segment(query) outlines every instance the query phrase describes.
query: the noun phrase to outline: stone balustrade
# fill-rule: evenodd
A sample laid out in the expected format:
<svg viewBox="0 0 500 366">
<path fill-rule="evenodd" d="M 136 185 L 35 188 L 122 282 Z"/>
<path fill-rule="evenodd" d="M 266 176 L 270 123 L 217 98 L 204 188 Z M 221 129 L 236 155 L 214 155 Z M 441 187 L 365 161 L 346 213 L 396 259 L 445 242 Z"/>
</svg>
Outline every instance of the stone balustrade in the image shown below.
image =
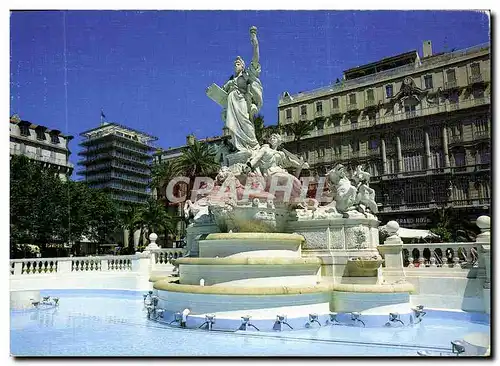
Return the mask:
<svg viewBox="0 0 500 366">
<path fill-rule="evenodd" d="M 139 261 L 145 257 L 138 253 L 134 255 L 106 256 L 72 257 L 46 258 L 14 259 L 10 261 L 10 274 L 14 276 L 45 275 L 49 275 L 69 273 L 111 272 L 137 272 L 139 267 Z M 171 264 L 173 260 L 184 256 L 186 251 L 183 249 L 173 249 L 169 248 L 165 249 L 153 249 L 146 258 L 152 271 L 156 265 Z"/>
<path fill-rule="evenodd" d="M 479 256 L 477 243 L 473 242 L 464 242 L 462 243 L 436 243 L 414 244 L 403 244 L 402 254 L 404 267 L 413 268 L 418 268 L 423 269 L 428 267 L 449 268 L 477 268 Z"/>
<path fill-rule="evenodd" d="M 172 264 L 172 261 L 185 255 L 186 251 L 185 249 L 179 249 L 181 248 L 173 249 L 170 248 L 166 249 L 156 249 L 151 251 L 154 256 L 154 263 L 157 265 Z"/>
</svg>

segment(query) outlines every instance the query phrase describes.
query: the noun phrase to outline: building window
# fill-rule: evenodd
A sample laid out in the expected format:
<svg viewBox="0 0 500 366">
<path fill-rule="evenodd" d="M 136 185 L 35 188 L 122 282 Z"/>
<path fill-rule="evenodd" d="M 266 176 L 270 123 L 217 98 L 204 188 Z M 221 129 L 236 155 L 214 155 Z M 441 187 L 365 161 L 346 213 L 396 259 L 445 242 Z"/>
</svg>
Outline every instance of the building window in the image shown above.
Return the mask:
<svg viewBox="0 0 500 366">
<path fill-rule="evenodd" d="M 374 100 L 374 93 L 373 89 L 369 89 L 366 91 L 367 99 L 367 100 L 372 101 Z"/>
<path fill-rule="evenodd" d="M 301 116 L 307 116 L 307 107 L 308 106 L 304 105 L 300 107 L 300 112 Z"/>
<path fill-rule="evenodd" d="M 24 125 L 19 125 L 20 131 L 21 136 L 30 136 L 30 134 L 29 127 L 30 126 L 22 124 Z"/>
<path fill-rule="evenodd" d="M 372 138 L 371 140 L 370 138 L 369 145 L 369 149 L 374 150 L 376 150 L 379 146 L 379 140 L 376 138 Z"/>
<path fill-rule="evenodd" d="M 51 159 L 55 159 L 56 158 L 56 154 L 55 151 L 51 150 L 50 153 L 50 157 Z"/>
<path fill-rule="evenodd" d="M 397 165 L 395 156 L 388 156 L 387 159 L 387 172 L 388 174 L 392 174 L 396 173 L 396 169 Z"/>
<path fill-rule="evenodd" d="M 59 143 L 60 142 L 59 137 L 58 135 L 54 134 L 52 134 L 51 137 L 51 142 L 55 144 Z"/>
<path fill-rule="evenodd" d="M 489 147 L 490 146 L 483 146 L 479 151 L 479 156 L 480 164 L 490 164 L 491 162 L 491 151 Z"/>
<path fill-rule="evenodd" d="M 334 155 L 339 156 L 341 155 L 342 147 L 342 145 L 340 144 L 335 144 L 333 147 L 333 149 Z"/>
<path fill-rule="evenodd" d="M 354 93 L 350 94 L 349 95 L 349 105 L 357 104 L 356 103 L 356 94 Z"/>
<path fill-rule="evenodd" d="M 447 82 L 452 83 L 456 82 L 455 74 L 455 70 L 454 69 L 450 69 L 446 71 L 447 78 Z"/>
<path fill-rule="evenodd" d="M 325 148 L 324 146 L 320 146 L 318 149 L 317 154 L 319 158 L 321 158 L 325 156 Z"/>
<path fill-rule="evenodd" d="M 423 170 L 423 157 L 421 154 L 417 153 L 410 153 L 408 154 L 404 154 L 403 157 L 403 161 L 404 171 L 407 172 L 414 172 Z"/>
<path fill-rule="evenodd" d="M 37 147 L 36 150 L 36 154 L 38 157 L 42 157 L 42 151 L 41 147 Z"/>
<path fill-rule="evenodd" d="M 337 98 L 333 98 L 332 101 L 332 109 L 336 110 L 337 109 L 339 108 L 339 99 Z"/>
<path fill-rule="evenodd" d="M 292 110 L 290 107 L 288 110 L 287 108 L 285 112 L 286 114 L 286 118 L 287 120 L 291 120 L 292 118 Z"/>
<path fill-rule="evenodd" d="M 470 65 L 471 71 L 471 75 L 474 76 L 479 76 L 481 74 L 480 71 L 480 66 L 477 62 Z"/>
<path fill-rule="evenodd" d="M 20 143 L 20 150 L 21 154 L 25 154 L 26 152 L 26 145 L 24 143 Z"/>
<path fill-rule="evenodd" d="M 439 151 L 432 151 L 431 154 L 431 167 L 428 168 L 432 169 L 437 169 L 442 167 L 442 153 Z"/>
<path fill-rule="evenodd" d="M 36 136 L 38 140 L 46 140 L 46 138 L 44 130 L 40 128 L 37 128 L 36 131 Z"/>
<path fill-rule="evenodd" d="M 386 86 L 386 94 L 387 98 L 392 98 L 393 96 L 393 85 L 391 84 L 387 85 Z"/>
<path fill-rule="evenodd" d="M 424 78 L 424 83 L 425 89 L 433 89 L 433 82 L 432 75 L 425 75 Z"/>
<path fill-rule="evenodd" d="M 352 140 L 351 144 L 351 148 L 353 153 L 358 153 L 360 148 L 360 145 L 359 140 L 355 139 L 353 140 Z"/>
<path fill-rule="evenodd" d="M 323 108 L 323 104 L 320 100 L 319 102 L 316 102 L 316 115 L 322 115 L 323 110 L 322 106 Z"/>
<path fill-rule="evenodd" d="M 466 156 L 465 151 L 462 147 L 461 149 L 457 149 L 454 154 L 455 166 L 458 167 L 465 166 L 466 164 Z"/>
<path fill-rule="evenodd" d="M 482 117 L 477 119 L 474 121 L 474 133 L 479 136 L 484 136 L 488 135 L 489 127 L 489 122 L 487 118 L 486 117 Z"/>
</svg>

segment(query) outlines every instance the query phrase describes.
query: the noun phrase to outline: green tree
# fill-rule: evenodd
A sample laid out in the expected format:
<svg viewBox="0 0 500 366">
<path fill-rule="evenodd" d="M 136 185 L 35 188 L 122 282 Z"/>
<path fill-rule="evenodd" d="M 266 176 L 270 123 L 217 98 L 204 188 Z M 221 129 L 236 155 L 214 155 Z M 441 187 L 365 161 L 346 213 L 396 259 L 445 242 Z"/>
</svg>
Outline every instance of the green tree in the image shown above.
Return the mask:
<svg viewBox="0 0 500 366">
<path fill-rule="evenodd" d="M 151 184 L 151 188 L 156 190 L 157 194 L 157 197 L 162 198 L 165 196 L 164 188 L 168 182 L 179 174 L 178 165 L 172 160 L 167 160 L 157 164 L 153 165 L 151 173 L 152 177 Z"/>
<path fill-rule="evenodd" d="M 209 145 L 205 143 L 201 143 L 195 139 L 194 143 L 186 147 L 182 153 L 175 162 L 178 174 L 183 174 L 189 178 L 190 178 L 190 183 L 188 188 L 187 197 L 189 197 L 194 184 L 194 179 L 197 177 L 215 177 L 221 165 L 215 160 L 215 153 Z"/>
<path fill-rule="evenodd" d="M 175 233 L 176 227 L 176 220 L 167 213 L 164 206 L 158 201 L 151 198 L 147 202 L 140 210 L 136 221 L 141 227 L 144 230 L 149 234 L 154 233 L 158 234 L 162 232 L 165 236 L 165 241 L 167 241 L 168 235 Z M 141 231 L 141 237 L 142 235 L 142 229 Z"/>
<path fill-rule="evenodd" d="M 286 125 L 287 131 L 288 132 L 293 134 L 294 136 L 294 140 L 296 148 L 296 152 L 298 152 L 300 140 L 307 136 L 313 131 L 315 127 L 315 123 L 312 121 L 303 121 L 303 122 Z"/>
<path fill-rule="evenodd" d="M 264 118 L 262 115 L 258 114 L 254 117 L 253 121 L 255 134 L 256 138 L 261 145 L 263 142 L 263 134 L 265 129 L 264 122 Z"/>
<path fill-rule="evenodd" d="M 99 244 L 106 243 L 109 239 L 111 234 L 117 231 L 120 227 L 120 222 L 118 209 L 115 203 L 107 193 L 99 189 L 90 189 L 90 197 L 92 204 L 92 209 L 95 214 L 91 216 L 89 223 L 88 238 L 92 241 Z"/>
</svg>

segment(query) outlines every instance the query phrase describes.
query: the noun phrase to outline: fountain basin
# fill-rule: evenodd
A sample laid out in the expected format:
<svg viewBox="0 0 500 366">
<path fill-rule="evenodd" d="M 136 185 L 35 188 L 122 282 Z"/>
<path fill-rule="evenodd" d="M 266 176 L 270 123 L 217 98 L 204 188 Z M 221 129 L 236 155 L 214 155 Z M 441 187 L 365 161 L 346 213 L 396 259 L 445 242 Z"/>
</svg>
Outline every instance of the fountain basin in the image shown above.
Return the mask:
<svg viewBox="0 0 500 366">
<path fill-rule="evenodd" d="M 258 251 L 263 249 L 270 250 L 285 250 L 295 252 L 299 257 L 301 253 L 301 246 L 305 240 L 302 235 L 295 234 L 273 233 L 215 233 L 207 235 L 203 240 L 199 240 L 199 249 L 200 257 L 213 257 L 217 256 L 222 257 L 228 256 L 244 252 Z"/>
<path fill-rule="evenodd" d="M 244 310 L 253 310 L 272 308 L 323 304 L 324 309 L 329 309 L 332 290 L 332 286 L 328 284 L 321 284 L 301 286 L 246 287 L 242 286 L 227 286 L 223 285 L 203 286 L 177 284 L 161 280 L 154 283 L 154 288 L 157 292 L 159 297 L 159 306 L 167 311 L 181 311 L 186 308 L 190 308 L 192 314 L 198 314 Z"/>
<path fill-rule="evenodd" d="M 317 258 L 301 258 L 285 257 L 281 258 L 271 257 L 227 257 L 223 258 L 181 258 L 174 261 L 174 264 L 179 266 L 180 280 L 180 284 L 198 285 L 203 278 L 206 286 L 215 285 L 222 282 L 269 277 L 316 276 L 321 268 L 322 261 Z"/>
</svg>

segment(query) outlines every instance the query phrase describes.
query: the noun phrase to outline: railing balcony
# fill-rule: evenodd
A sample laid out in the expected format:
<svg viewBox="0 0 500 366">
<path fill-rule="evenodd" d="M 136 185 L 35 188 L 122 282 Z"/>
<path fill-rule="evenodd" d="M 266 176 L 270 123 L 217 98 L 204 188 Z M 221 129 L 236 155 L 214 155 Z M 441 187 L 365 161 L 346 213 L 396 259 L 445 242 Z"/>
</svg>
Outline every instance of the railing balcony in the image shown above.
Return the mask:
<svg viewBox="0 0 500 366">
<path fill-rule="evenodd" d="M 443 89 L 447 90 L 454 89 L 457 87 L 457 81 L 455 80 L 448 80 L 450 81 L 445 82 L 445 88 Z"/>
<path fill-rule="evenodd" d="M 340 108 L 338 107 L 333 107 L 331 110 L 331 114 L 332 116 L 341 114 Z"/>
<path fill-rule="evenodd" d="M 469 84 L 473 84 L 485 82 L 484 81 L 482 74 L 476 74 L 478 75 L 473 75 L 469 76 Z"/>
<path fill-rule="evenodd" d="M 307 121 L 307 115 L 305 114 L 301 114 L 299 118 L 300 121 Z"/>
<path fill-rule="evenodd" d="M 490 136 L 490 131 L 486 130 L 478 130 L 480 131 L 475 131 L 474 130 L 473 135 L 475 139 L 480 139 L 489 138 Z"/>
<path fill-rule="evenodd" d="M 324 115 L 322 110 L 318 111 L 315 112 L 315 117 L 322 117 Z"/>
<path fill-rule="evenodd" d="M 452 167 L 452 172 L 456 173 L 465 172 L 467 171 L 467 166 L 454 166 L 456 167 Z"/>
<path fill-rule="evenodd" d="M 351 103 L 347 105 L 347 111 L 349 112 L 356 111 L 358 110 L 358 106 L 357 103 Z"/>
<path fill-rule="evenodd" d="M 451 135 L 449 138 L 449 143 L 459 143 L 463 142 L 463 137 L 460 133 L 460 135 Z"/>
<path fill-rule="evenodd" d="M 379 155 L 380 153 L 380 148 L 378 147 L 373 149 L 368 149 L 368 155 L 372 156 Z"/>
<path fill-rule="evenodd" d="M 407 119 L 415 118 L 417 115 L 417 111 L 407 111 L 406 110 L 405 115 Z"/>
<path fill-rule="evenodd" d="M 365 99 L 365 108 L 371 108 L 376 106 L 376 104 L 375 100 L 371 99 L 367 99 L 366 101 Z"/>
</svg>

